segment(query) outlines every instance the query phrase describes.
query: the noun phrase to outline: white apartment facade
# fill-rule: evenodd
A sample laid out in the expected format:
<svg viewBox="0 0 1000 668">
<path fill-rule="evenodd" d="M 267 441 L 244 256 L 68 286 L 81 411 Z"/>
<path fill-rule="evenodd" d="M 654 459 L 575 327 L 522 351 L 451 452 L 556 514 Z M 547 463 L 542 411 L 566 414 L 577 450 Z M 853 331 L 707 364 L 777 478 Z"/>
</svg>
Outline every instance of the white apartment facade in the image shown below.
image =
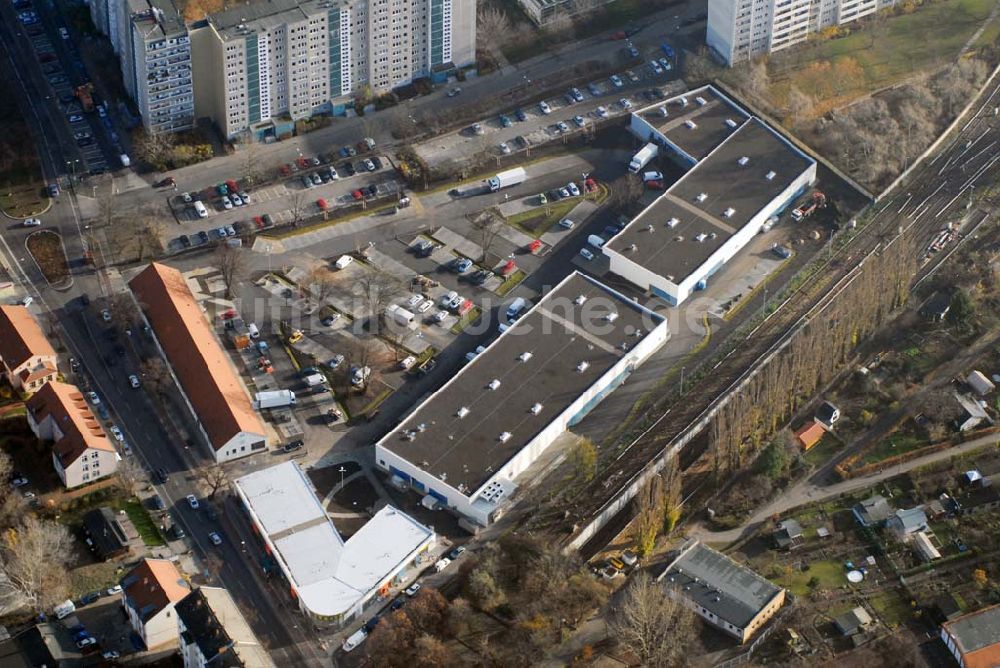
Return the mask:
<svg viewBox="0 0 1000 668">
<path fill-rule="evenodd" d="M 194 89 L 192 77 L 190 40 L 187 29 L 176 7 L 171 0 L 90 0 L 91 18 L 97 30 L 108 37 L 114 51 L 119 57 L 124 86 L 137 107 L 146 131 L 152 133 L 183 131 L 194 127 Z"/>
<path fill-rule="evenodd" d="M 730 65 L 786 48 L 805 41 L 809 35 L 833 26 L 840 26 L 862 18 L 895 4 L 896 0 L 709 0 L 706 43 Z"/>
<path fill-rule="evenodd" d="M 249 133 L 258 139 L 291 131 L 291 122 L 317 113 L 340 112 L 357 92 L 367 87 L 377 95 L 439 70 L 465 66 L 475 61 L 475 0 L 270 0 L 218 13 L 193 26 L 196 116 L 212 118 L 227 138 Z"/>
</svg>

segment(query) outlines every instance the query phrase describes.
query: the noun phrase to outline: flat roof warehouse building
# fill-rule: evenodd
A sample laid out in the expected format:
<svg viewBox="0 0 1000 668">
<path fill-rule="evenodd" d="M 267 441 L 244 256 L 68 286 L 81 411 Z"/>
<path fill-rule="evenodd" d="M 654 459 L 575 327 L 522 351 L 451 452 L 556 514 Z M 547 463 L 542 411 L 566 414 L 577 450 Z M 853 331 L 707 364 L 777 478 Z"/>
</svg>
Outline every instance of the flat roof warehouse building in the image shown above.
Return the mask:
<svg viewBox="0 0 1000 668">
<path fill-rule="evenodd" d="M 327 514 L 306 476 L 293 460 L 240 477 L 234 484 L 237 494 L 264 544 L 267 554 L 275 560 L 302 612 L 317 620 L 342 623 L 354 618 L 393 585 L 400 582 L 409 567 L 419 562 L 435 543 L 435 532 L 391 506 L 385 506 L 345 541 Z"/>
<path fill-rule="evenodd" d="M 407 485 L 474 524 L 485 527 L 498 518 L 518 487 L 516 481 L 558 436 L 581 419 L 669 338 L 667 320 L 597 281 L 576 272 L 562 281 L 447 383 L 426 400 L 392 432 L 376 443 L 376 462 L 400 486 Z"/>
<path fill-rule="evenodd" d="M 642 141 L 655 143 L 664 154 L 689 171 L 604 245 L 602 251 L 609 259 L 610 271 L 675 306 L 683 302 L 757 235 L 766 221 L 792 204 L 816 179 L 816 162 L 760 120 L 753 117 L 712 86 L 706 86 L 632 114 L 629 130 Z"/>
</svg>

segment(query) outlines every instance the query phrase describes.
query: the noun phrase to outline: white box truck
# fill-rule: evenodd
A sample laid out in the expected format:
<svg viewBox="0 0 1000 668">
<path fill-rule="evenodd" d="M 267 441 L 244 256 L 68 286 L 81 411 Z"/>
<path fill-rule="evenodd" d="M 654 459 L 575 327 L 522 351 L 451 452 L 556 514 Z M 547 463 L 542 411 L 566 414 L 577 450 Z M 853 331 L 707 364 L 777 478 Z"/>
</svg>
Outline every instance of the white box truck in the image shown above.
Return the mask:
<svg viewBox="0 0 1000 668">
<path fill-rule="evenodd" d="M 525 182 L 527 179 L 526 171 L 521 167 L 511 169 L 501 172 L 487 180 L 487 183 L 491 192 L 496 192 L 504 188 L 516 185 Z"/>
<path fill-rule="evenodd" d="M 59 620 L 63 619 L 74 613 L 76 609 L 72 600 L 67 600 L 53 607 L 56 616 Z"/>
<path fill-rule="evenodd" d="M 386 308 L 386 317 L 399 325 L 405 327 L 409 327 L 415 318 L 414 314 L 398 305 L 392 304 Z"/>
<path fill-rule="evenodd" d="M 278 408 L 296 405 L 296 396 L 294 392 L 286 389 L 287 390 L 278 390 L 261 392 L 255 394 L 254 408 L 258 410 Z"/>
<path fill-rule="evenodd" d="M 632 173 L 637 173 L 641 170 L 654 158 L 658 155 L 658 148 L 656 144 L 652 143 L 648 143 L 635 154 L 629 164 L 629 171 Z"/>
</svg>

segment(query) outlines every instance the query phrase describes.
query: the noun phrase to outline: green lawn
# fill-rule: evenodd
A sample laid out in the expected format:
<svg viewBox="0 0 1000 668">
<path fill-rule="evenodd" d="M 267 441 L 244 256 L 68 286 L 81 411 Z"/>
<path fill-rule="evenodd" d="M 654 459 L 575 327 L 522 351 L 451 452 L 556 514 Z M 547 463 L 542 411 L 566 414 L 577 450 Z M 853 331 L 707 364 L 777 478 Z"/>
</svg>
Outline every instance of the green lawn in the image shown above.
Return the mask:
<svg viewBox="0 0 1000 668">
<path fill-rule="evenodd" d="M 895 434 L 884 439 L 865 452 L 858 463 L 864 465 L 876 463 L 917 449 L 928 445 L 928 441 L 921 437 L 910 434 Z"/>
<path fill-rule="evenodd" d="M 536 238 L 541 236 L 560 220 L 566 216 L 581 200 L 577 198 L 569 198 L 553 203 L 549 203 L 514 215 L 506 219 L 507 223 Z"/>
<path fill-rule="evenodd" d="M 964 45 L 983 24 L 995 5 L 994 0 L 938 0 L 926 3 L 911 14 L 883 18 L 884 24 L 872 34 L 871 29 L 854 29 L 851 35 L 840 38 L 811 40 L 806 46 L 789 50 L 786 54 L 772 59 L 773 79 L 784 79 L 783 84 L 794 84 L 802 90 L 810 90 L 815 94 L 833 84 L 833 76 L 818 70 L 810 72 L 809 65 L 827 60 L 835 65 L 852 58 L 858 65 L 858 71 L 831 97 L 850 98 L 944 64 L 955 61 Z M 993 43 L 1000 30 L 1000 22 L 992 21 L 973 46 Z M 914 35 L 924 36 L 929 39 L 913 39 Z M 819 94 L 820 99 L 831 95 Z"/>
<path fill-rule="evenodd" d="M 805 596 L 811 593 L 807 583 L 814 577 L 819 578 L 819 589 L 835 589 L 847 583 L 844 566 L 839 562 L 826 560 L 814 560 L 809 563 L 809 570 L 805 571 L 795 570 L 789 575 L 785 575 L 779 578 L 778 582 L 797 596 Z"/>
<path fill-rule="evenodd" d="M 515 287 L 521 283 L 525 279 L 527 275 L 524 271 L 519 269 L 508 277 L 506 279 L 497 290 L 496 294 L 501 297 L 506 295 Z"/>
<path fill-rule="evenodd" d="M 842 446 L 841 442 L 835 438 L 829 435 L 825 435 L 822 439 L 806 452 L 802 454 L 802 460 L 808 465 L 814 467 L 820 466 L 829 460 Z"/>
<path fill-rule="evenodd" d="M 129 518 L 132 522 L 143 541 L 148 546 L 161 546 L 166 544 L 164 539 L 152 518 L 142 505 L 138 499 L 132 498 L 121 504 L 121 509 L 125 511 Z"/>
<path fill-rule="evenodd" d="M 886 624 L 891 628 L 897 627 L 907 622 L 912 616 L 913 612 L 907 600 L 901 597 L 897 592 L 891 591 L 884 591 L 870 598 L 870 603 Z"/>
</svg>

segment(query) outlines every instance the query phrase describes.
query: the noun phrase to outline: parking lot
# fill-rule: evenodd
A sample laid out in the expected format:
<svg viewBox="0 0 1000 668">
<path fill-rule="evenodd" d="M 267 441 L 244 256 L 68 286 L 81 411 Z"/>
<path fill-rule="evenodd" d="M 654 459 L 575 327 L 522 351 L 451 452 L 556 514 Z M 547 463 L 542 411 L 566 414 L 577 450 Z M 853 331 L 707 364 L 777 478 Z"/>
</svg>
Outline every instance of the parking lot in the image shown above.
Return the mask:
<svg viewBox="0 0 1000 668">
<path fill-rule="evenodd" d="M 351 207 L 363 209 L 375 203 L 398 200 L 404 186 L 396 177 L 388 157 L 373 156 L 369 159 L 358 158 L 333 164 L 322 163 L 318 166 L 311 164 L 304 170 L 298 169 L 292 176 L 272 185 L 251 190 L 232 180 L 207 186 L 202 191 L 179 193 L 168 198 L 178 222 L 183 224 L 187 242 L 181 237 L 175 237 L 167 243 L 172 250 L 205 244 L 215 240 L 281 225 L 293 224 L 322 216 L 326 217 L 342 209 Z M 221 234 L 231 226 L 235 234 Z M 203 212 L 199 216 L 199 202 Z"/>
<path fill-rule="evenodd" d="M 70 174 L 99 173 L 120 167 L 119 156 L 124 152 L 106 106 L 93 98 L 93 89 L 88 84 L 87 72 L 67 26 L 58 19 L 54 19 L 28 0 L 19 0 L 14 5 L 40 67 L 42 76 L 52 93 L 47 98 L 67 124 L 80 154 L 79 160 L 67 161 Z"/>
<path fill-rule="evenodd" d="M 639 107 L 666 97 L 663 86 L 676 78 L 672 64 L 658 51 L 651 51 L 646 60 L 608 78 L 593 81 L 584 86 L 570 88 L 562 95 L 550 98 L 533 105 L 510 110 L 495 117 L 484 119 L 465 128 L 430 140 L 415 147 L 419 155 L 430 165 L 440 165 L 450 161 L 459 162 L 482 151 L 500 156 L 523 150 L 578 133 L 591 131 L 595 123 L 627 114 L 634 107 Z M 654 59 L 657 69 L 653 69 Z"/>
</svg>

